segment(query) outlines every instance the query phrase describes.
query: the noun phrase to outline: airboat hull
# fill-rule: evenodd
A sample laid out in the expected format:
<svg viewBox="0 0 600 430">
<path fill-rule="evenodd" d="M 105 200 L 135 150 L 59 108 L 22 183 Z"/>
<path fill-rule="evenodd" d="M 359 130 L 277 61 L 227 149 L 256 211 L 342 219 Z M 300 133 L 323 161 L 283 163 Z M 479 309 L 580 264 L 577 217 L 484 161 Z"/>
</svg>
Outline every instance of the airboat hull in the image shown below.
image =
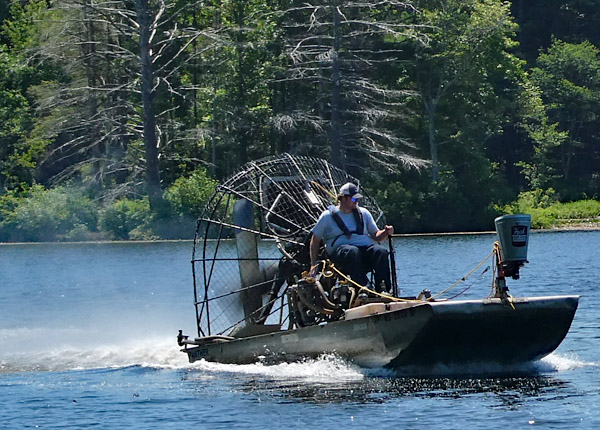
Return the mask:
<svg viewBox="0 0 600 430">
<path fill-rule="evenodd" d="M 332 353 L 364 367 L 384 367 L 397 369 L 414 366 L 451 365 L 464 365 L 472 363 L 490 363 L 509 365 L 534 361 L 547 355 L 557 348 L 568 332 L 578 305 L 579 296 L 550 296 L 533 298 L 515 298 L 510 302 L 497 299 L 412 303 L 395 310 L 385 307 L 376 313 L 315 326 L 235 339 L 198 339 L 187 342 L 185 350 L 191 363 L 202 359 L 221 363 L 244 364 L 259 362 L 272 363 L 296 361 Z"/>
</svg>

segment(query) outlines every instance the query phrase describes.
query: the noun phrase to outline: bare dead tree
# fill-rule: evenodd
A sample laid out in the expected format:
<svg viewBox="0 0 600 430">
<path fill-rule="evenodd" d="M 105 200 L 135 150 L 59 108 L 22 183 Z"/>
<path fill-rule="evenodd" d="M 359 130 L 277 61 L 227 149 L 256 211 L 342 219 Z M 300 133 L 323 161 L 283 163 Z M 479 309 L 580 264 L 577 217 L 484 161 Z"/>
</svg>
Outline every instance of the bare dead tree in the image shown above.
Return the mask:
<svg viewBox="0 0 600 430">
<path fill-rule="evenodd" d="M 397 86 L 396 82 L 384 79 L 394 73 L 389 70 L 402 57 L 402 42 L 411 41 L 420 42 L 421 34 L 418 26 L 406 22 L 406 16 L 417 12 L 411 3 L 391 0 L 375 1 L 358 1 L 324 0 L 315 2 L 293 2 L 283 15 L 287 36 L 287 54 L 290 59 L 290 67 L 283 80 L 302 89 L 301 93 L 310 94 L 294 105 L 294 109 L 279 117 L 277 123 L 289 127 L 305 126 L 310 131 L 309 137 L 319 136 L 321 148 L 327 147 L 335 164 L 345 168 L 363 167 L 365 162 L 393 170 L 400 166 L 417 168 L 425 165 L 425 161 L 411 154 L 414 145 L 399 134 L 406 111 L 404 103 L 411 92 Z"/>
<path fill-rule="evenodd" d="M 159 159 L 165 156 L 166 129 L 178 131 L 167 138 L 177 141 L 191 138 L 199 133 L 168 126 L 169 114 L 186 101 L 186 90 L 178 80 L 182 70 L 199 51 L 188 49 L 200 40 L 201 49 L 208 49 L 211 44 L 218 43 L 218 35 L 211 33 L 211 29 L 204 30 L 180 25 L 180 19 L 188 9 L 198 7 L 201 3 L 187 3 L 178 9 L 174 0 L 58 0 L 46 14 L 37 48 L 32 52 L 31 61 L 52 62 L 61 72 L 64 78 L 38 86 L 35 90 L 39 120 L 37 132 L 51 143 L 43 166 L 57 182 L 83 173 L 92 181 L 101 184 L 128 181 L 132 186 L 118 189 L 132 191 L 139 182 L 142 171 L 151 202 L 158 205 L 162 197 Z M 156 97 L 160 91 L 171 105 L 156 110 Z"/>
</svg>

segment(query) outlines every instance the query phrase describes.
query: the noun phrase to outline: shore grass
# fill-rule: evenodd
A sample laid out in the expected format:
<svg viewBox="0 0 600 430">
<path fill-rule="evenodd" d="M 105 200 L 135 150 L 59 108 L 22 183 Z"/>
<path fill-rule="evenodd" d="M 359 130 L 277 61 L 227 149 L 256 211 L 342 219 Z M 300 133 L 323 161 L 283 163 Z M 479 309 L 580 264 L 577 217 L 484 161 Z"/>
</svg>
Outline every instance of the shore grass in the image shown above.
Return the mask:
<svg viewBox="0 0 600 430">
<path fill-rule="evenodd" d="M 532 228 L 539 229 L 548 229 L 595 228 L 600 227 L 600 200 L 589 199 L 562 203 L 557 201 L 553 201 L 552 196 L 547 193 L 531 192 L 521 194 L 516 202 L 510 205 L 503 207 L 502 211 L 509 214 L 522 213 L 530 214 L 532 218 Z"/>
</svg>

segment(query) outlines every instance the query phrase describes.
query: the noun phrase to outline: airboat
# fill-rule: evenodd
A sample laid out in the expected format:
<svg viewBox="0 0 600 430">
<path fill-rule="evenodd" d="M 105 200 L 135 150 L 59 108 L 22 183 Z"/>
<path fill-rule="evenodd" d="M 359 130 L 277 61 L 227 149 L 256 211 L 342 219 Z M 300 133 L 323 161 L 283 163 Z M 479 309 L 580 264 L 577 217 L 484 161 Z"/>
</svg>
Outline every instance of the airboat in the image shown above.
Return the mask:
<svg viewBox="0 0 600 430">
<path fill-rule="evenodd" d="M 290 362 L 333 354 L 363 367 L 408 368 L 415 366 L 486 364 L 511 365 L 538 360 L 554 351 L 566 336 L 577 308 L 579 296 L 512 297 L 507 286 L 507 278 L 519 279 L 519 268 L 526 264 L 530 225 L 530 215 L 506 215 L 495 220 L 498 239 L 492 246 L 493 288 L 489 297 L 476 300 L 446 299 L 425 289 L 414 297 L 404 297 L 398 292 L 393 244 L 389 240 L 393 290 L 391 295 L 377 293 L 372 285 L 359 285 L 333 265 L 324 254 L 316 274 L 311 270 L 308 245 L 312 229 L 322 211 L 334 203 L 338 187 L 348 182 L 359 183 L 358 179 L 322 159 L 283 154 L 248 163 L 216 189 L 198 220 L 192 258 L 197 335 L 191 338 L 180 330 L 176 340 L 191 363 L 200 360 L 237 364 Z M 379 226 L 384 222 L 382 210 L 367 192 L 360 204 L 370 210 Z"/>
</svg>

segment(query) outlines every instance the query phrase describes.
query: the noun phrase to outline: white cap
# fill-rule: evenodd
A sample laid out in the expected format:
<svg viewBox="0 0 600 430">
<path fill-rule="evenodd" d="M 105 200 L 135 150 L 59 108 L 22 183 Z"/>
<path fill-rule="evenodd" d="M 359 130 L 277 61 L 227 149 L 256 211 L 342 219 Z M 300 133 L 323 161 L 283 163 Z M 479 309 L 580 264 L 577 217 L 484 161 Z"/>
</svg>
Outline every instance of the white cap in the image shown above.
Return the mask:
<svg viewBox="0 0 600 430">
<path fill-rule="evenodd" d="M 363 198 L 363 197 L 359 192 L 359 187 L 354 184 L 349 182 L 345 184 L 340 188 L 339 193 L 341 195 L 345 195 L 357 199 Z"/>
</svg>

